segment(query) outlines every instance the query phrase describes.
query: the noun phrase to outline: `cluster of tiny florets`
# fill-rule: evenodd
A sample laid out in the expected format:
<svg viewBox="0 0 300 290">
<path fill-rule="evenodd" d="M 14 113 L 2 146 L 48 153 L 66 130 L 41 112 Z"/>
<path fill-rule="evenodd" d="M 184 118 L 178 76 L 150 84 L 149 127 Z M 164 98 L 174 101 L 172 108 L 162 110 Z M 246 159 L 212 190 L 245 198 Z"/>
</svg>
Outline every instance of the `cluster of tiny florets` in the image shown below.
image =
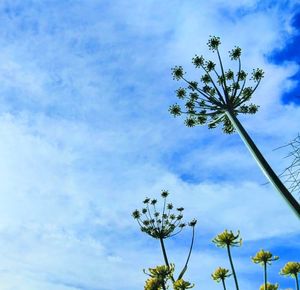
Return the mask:
<svg viewBox="0 0 300 290">
<path fill-rule="evenodd" d="M 177 103 L 170 106 L 169 111 L 175 117 L 183 114 L 187 115 L 185 122 L 186 126 L 191 127 L 199 125 L 207 124 L 209 129 L 215 128 L 218 124 L 223 123 L 223 132 L 228 133 L 234 132 L 234 128 L 225 113 L 230 110 L 234 115 L 243 114 L 255 114 L 260 106 L 253 104 L 244 104 L 249 101 L 264 75 L 264 72 L 258 68 L 252 71 L 250 80 L 254 83 L 254 86 L 246 86 L 247 73 L 241 67 L 241 47 L 234 47 L 229 53 L 230 59 L 239 63 L 239 68 L 237 73 L 230 69 L 224 70 L 221 58 L 219 52 L 219 47 L 221 43 L 220 38 L 215 36 L 211 36 L 208 41 L 207 45 L 210 50 L 218 54 L 220 69 L 219 73 L 216 69 L 216 63 L 211 60 L 207 60 L 202 56 L 195 55 L 192 59 L 192 62 L 197 69 L 201 69 L 205 72 L 200 77 L 200 82 L 196 81 L 190 81 L 185 78 L 185 73 L 182 66 L 175 66 L 172 70 L 173 79 L 178 81 L 182 80 L 186 83 L 187 87 L 181 87 L 176 91 L 176 95 L 180 100 L 185 102 L 183 107 Z"/>
<path fill-rule="evenodd" d="M 135 210 L 132 214 L 133 218 L 137 220 L 141 228 L 141 231 L 146 233 L 151 236 L 158 239 L 165 239 L 169 237 L 173 236 L 179 233 L 187 224 L 183 222 L 182 223 L 184 207 L 180 207 L 176 208 L 175 213 L 173 211 L 174 207 L 172 203 L 168 203 L 166 202 L 169 192 L 165 190 L 161 191 L 161 196 L 164 202 L 162 212 L 159 212 L 156 207 L 157 203 L 157 199 L 145 198 L 143 202 L 144 206 L 141 210 Z M 188 225 L 192 227 L 196 225 L 197 222 L 194 218 Z"/>
</svg>

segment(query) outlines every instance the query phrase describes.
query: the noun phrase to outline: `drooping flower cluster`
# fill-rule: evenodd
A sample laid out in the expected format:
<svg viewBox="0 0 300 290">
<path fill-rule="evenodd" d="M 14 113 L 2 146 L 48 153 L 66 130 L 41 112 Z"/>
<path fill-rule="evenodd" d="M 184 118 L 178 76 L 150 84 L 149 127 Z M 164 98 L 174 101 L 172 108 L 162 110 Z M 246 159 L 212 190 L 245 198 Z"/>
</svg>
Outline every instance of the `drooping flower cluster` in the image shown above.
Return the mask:
<svg viewBox="0 0 300 290">
<path fill-rule="evenodd" d="M 187 115 L 185 123 L 188 127 L 192 127 L 196 125 L 208 124 L 208 128 L 215 128 L 219 123 L 223 123 L 223 131 L 226 133 L 231 133 L 235 130 L 225 112 L 230 111 L 235 115 L 240 113 L 245 114 L 253 114 L 257 112 L 258 106 L 248 102 L 257 88 L 265 73 L 259 68 L 253 70 L 251 74 L 252 86 L 246 86 L 248 74 L 241 68 L 241 47 L 234 47 L 229 53 L 230 60 L 238 61 L 238 72 L 229 69 L 225 71 L 222 62 L 219 51 L 219 47 L 221 43 L 219 37 L 213 36 L 209 38 L 207 45 L 210 50 L 217 53 L 219 65 L 219 72 L 216 68 L 217 64 L 210 60 L 205 60 L 203 56 L 195 55 L 192 61 L 196 69 L 202 69 L 203 74 L 200 78 L 200 82 L 187 80 L 182 66 L 175 66 L 172 70 L 173 79 L 178 80 L 183 80 L 187 86 L 178 88 L 176 92 L 177 97 L 184 102 L 185 110 L 177 103 L 173 104 L 169 109 L 170 113 L 174 116 L 179 116 L 183 114 Z"/>
<path fill-rule="evenodd" d="M 146 198 L 143 202 L 145 206 L 141 211 L 136 210 L 131 214 L 138 222 L 140 226 L 142 231 L 153 237 L 157 239 L 165 239 L 174 236 L 180 232 L 186 225 L 186 223 L 182 222 L 184 208 L 182 207 L 177 208 L 175 213 L 171 212 L 174 208 L 172 203 L 167 203 L 166 200 L 170 192 L 163 190 L 161 194 L 164 200 L 163 208 L 162 212 L 157 211 L 156 204 L 157 206 L 157 200 L 155 199 Z M 193 228 L 197 221 L 193 220 L 187 224 Z"/>
</svg>

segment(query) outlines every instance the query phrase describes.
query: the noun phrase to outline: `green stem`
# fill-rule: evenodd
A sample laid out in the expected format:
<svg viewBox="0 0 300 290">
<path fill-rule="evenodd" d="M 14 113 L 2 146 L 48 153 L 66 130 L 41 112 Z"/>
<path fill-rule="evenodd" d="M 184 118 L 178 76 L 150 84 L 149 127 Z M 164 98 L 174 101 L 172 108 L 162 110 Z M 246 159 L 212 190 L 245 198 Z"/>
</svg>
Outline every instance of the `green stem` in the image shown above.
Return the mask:
<svg viewBox="0 0 300 290">
<path fill-rule="evenodd" d="M 224 290 L 226 290 L 225 281 L 226 280 L 222 279 L 222 282 Z"/>
<path fill-rule="evenodd" d="M 267 266 L 265 261 L 264 263 L 264 278 L 265 290 L 267 290 L 267 272 L 266 268 Z"/>
<path fill-rule="evenodd" d="M 170 269 L 170 265 L 169 264 L 167 255 L 163 240 L 162 238 L 159 238 L 161 246 L 161 248 L 162 250 L 165 263 L 167 265 L 168 269 Z M 171 278 L 174 284 L 175 280 L 172 274 L 171 276 Z"/>
<path fill-rule="evenodd" d="M 300 218 L 300 205 L 293 196 L 287 189 L 272 169 L 260 152 L 248 134 L 234 114 L 231 110 L 226 110 L 226 114 L 235 128 L 239 134 L 241 138 L 251 153 L 265 175 L 276 189 L 279 192 L 289 205 L 297 216 Z"/>
<path fill-rule="evenodd" d="M 235 271 L 233 264 L 233 263 L 230 251 L 230 247 L 231 246 L 227 245 L 227 250 L 230 263 L 232 271 L 233 274 L 236 287 L 236 290 L 240 290 L 239 289 L 238 283 Z"/>
<path fill-rule="evenodd" d="M 296 289 L 299 290 L 299 285 L 298 276 L 296 272 L 295 276 L 296 284 Z"/>
<path fill-rule="evenodd" d="M 193 248 L 194 240 L 194 228 L 193 226 L 192 239 L 190 247 L 188 256 L 185 264 L 182 271 L 181 272 L 177 280 L 180 280 L 183 276 L 187 269 L 187 268 L 191 254 Z"/>
</svg>

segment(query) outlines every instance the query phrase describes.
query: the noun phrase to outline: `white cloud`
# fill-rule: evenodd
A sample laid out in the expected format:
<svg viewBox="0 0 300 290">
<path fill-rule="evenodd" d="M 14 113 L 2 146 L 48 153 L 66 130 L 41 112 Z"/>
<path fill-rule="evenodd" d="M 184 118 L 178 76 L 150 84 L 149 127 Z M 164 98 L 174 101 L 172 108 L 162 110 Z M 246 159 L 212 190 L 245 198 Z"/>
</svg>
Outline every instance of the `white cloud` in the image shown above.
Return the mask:
<svg viewBox="0 0 300 290">
<path fill-rule="evenodd" d="M 173 204 L 185 206 L 187 218 L 197 217 L 197 245 L 191 263 L 189 277 L 199 285 L 217 289 L 209 275 L 225 259 L 209 249 L 209 239 L 224 229 L 240 230 L 245 241 L 258 245 L 262 239 L 298 235 L 298 221 L 279 195 L 269 186 L 260 186 L 264 180 L 238 136 L 223 136 L 218 128 L 212 133 L 205 128 L 189 129 L 167 115 L 167 107 L 174 100 L 173 91 L 177 84 L 172 83 L 169 68 L 177 64 L 187 65 L 193 55 L 206 51 L 205 42 L 209 34 L 220 35 L 223 43 L 222 51 L 226 51 L 236 44 L 244 48 L 245 68 L 265 67 L 266 76 L 254 100 L 261 105 L 261 112 L 252 118 L 241 119 L 261 149 L 277 167 L 280 159 L 272 149 L 296 136 L 300 114 L 298 107 L 279 103 L 282 93 L 293 85 L 287 79 L 299 68 L 296 64 L 286 63 L 282 66 L 269 65 L 263 57 L 275 47 L 282 47 L 285 37 L 283 29 L 287 29 L 291 11 L 280 14 L 278 8 L 270 8 L 267 13 L 256 8 L 257 1 L 224 2 L 220 0 L 204 5 L 196 1 L 187 2 L 175 1 L 173 5 L 153 1 L 143 2 L 118 1 L 118 5 L 100 7 L 93 4 L 66 6 L 39 6 L 40 12 L 25 7 L 23 12 L 29 22 L 36 23 L 39 33 L 35 34 L 33 28 L 20 30 L 20 17 L 12 12 L 6 20 L 9 33 L 16 29 L 14 42 L 2 31 L 0 62 L 1 97 L 0 142 L 0 220 L 2 265 L 0 275 L 2 289 L 90 289 L 106 290 L 117 289 L 141 289 L 145 277 L 141 270 L 162 261 L 157 244 L 141 234 L 129 213 L 139 206 L 145 196 L 158 195 L 161 189 L 170 189 Z M 241 284 L 249 288 L 253 286 L 247 279 L 247 259 L 235 257 L 242 274 Z M 180 266 L 182 243 L 170 242 L 170 253 Z M 232 12 L 232 18 L 219 12 L 218 7 L 226 5 Z M 234 10 L 245 6 L 248 14 L 235 18 Z M 189 184 L 181 175 L 195 174 L 195 182 Z M 218 182 L 212 177 L 218 172 Z"/>
</svg>

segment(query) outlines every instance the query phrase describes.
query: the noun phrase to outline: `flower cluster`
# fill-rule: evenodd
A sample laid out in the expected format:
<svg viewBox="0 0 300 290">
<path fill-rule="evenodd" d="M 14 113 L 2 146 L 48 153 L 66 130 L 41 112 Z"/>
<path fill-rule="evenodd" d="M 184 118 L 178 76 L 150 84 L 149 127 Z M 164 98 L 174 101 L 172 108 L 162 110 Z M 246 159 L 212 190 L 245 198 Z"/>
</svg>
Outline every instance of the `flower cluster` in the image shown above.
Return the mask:
<svg viewBox="0 0 300 290">
<path fill-rule="evenodd" d="M 300 272 L 300 262 L 287 262 L 284 267 L 281 269 L 280 273 L 281 275 L 290 276 L 296 278 Z"/>
<path fill-rule="evenodd" d="M 143 202 L 145 206 L 141 211 L 136 210 L 131 214 L 138 222 L 141 228 L 141 231 L 146 233 L 152 237 L 159 239 L 165 239 L 174 236 L 180 232 L 186 225 L 186 223 L 182 222 L 184 208 L 182 207 L 176 208 L 176 213 L 173 213 L 174 207 L 172 203 L 167 203 L 166 200 L 170 192 L 163 190 L 161 194 L 164 200 L 163 208 L 162 212 L 157 211 L 156 204 L 157 206 L 157 200 L 155 199 L 146 198 Z M 197 222 L 195 219 L 188 223 L 189 226 L 194 227 Z"/>
<path fill-rule="evenodd" d="M 238 231 L 237 235 L 234 235 L 232 231 L 229 232 L 226 230 L 224 231 L 218 235 L 212 240 L 218 247 L 239 246 L 242 244 L 242 240 L 241 238 L 239 239 L 240 232 Z"/>
<path fill-rule="evenodd" d="M 229 111 L 235 115 L 240 113 L 245 114 L 252 114 L 256 113 L 258 109 L 257 105 L 247 103 L 257 88 L 265 73 L 259 68 L 252 70 L 251 76 L 252 86 L 246 86 L 248 74 L 241 68 L 241 47 L 234 47 L 229 53 L 230 60 L 238 62 L 238 71 L 236 72 L 230 69 L 224 70 L 223 64 L 220 56 L 219 49 L 221 42 L 219 37 L 211 36 L 207 44 L 210 50 L 217 53 L 219 63 L 220 71 L 217 71 L 216 64 L 211 60 L 205 60 L 203 56 L 194 55 L 196 56 L 191 60 L 195 67 L 203 70 L 203 74 L 200 78 L 200 83 L 196 81 L 190 81 L 185 78 L 185 73 L 182 66 L 175 66 L 172 70 L 173 79 L 177 80 L 181 80 L 186 83 L 186 87 L 180 87 L 176 92 L 177 97 L 181 100 L 185 101 L 184 108 L 176 103 L 169 107 L 170 113 L 174 116 L 179 116 L 182 114 L 188 115 L 184 123 L 189 127 L 197 125 L 207 124 L 209 128 L 215 128 L 219 123 L 223 123 L 223 131 L 226 133 L 231 133 L 235 131 L 226 113 Z"/>
<path fill-rule="evenodd" d="M 172 264 L 171 263 L 169 267 L 164 265 L 158 266 L 155 268 L 149 268 L 149 274 L 144 271 L 150 278 L 146 280 L 145 286 L 144 289 L 147 290 L 158 290 L 165 289 L 165 286 L 167 282 L 171 277 L 174 271 L 174 265 Z"/>
<path fill-rule="evenodd" d="M 233 274 L 229 274 L 229 270 L 221 267 L 219 267 L 213 272 L 215 273 L 211 274 L 213 280 L 214 280 L 219 283 L 220 281 L 224 281 L 226 278 L 231 276 Z"/>
<path fill-rule="evenodd" d="M 194 284 L 190 284 L 192 283 L 186 281 L 182 279 L 181 279 L 177 280 L 177 281 L 173 283 L 174 290 L 183 290 L 190 289 L 194 287 Z"/>
<path fill-rule="evenodd" d="M 272 252 L 261 250 L 259 252 L 258 251 L 254 257 L 252 257 L 252 260 L 254 263 L 263 265 L 267 264 L 271 265 L 271 262 L 274 261 L 278 260 L 280 258 L 277 256 L 273 256 Z"/>
</svg>

